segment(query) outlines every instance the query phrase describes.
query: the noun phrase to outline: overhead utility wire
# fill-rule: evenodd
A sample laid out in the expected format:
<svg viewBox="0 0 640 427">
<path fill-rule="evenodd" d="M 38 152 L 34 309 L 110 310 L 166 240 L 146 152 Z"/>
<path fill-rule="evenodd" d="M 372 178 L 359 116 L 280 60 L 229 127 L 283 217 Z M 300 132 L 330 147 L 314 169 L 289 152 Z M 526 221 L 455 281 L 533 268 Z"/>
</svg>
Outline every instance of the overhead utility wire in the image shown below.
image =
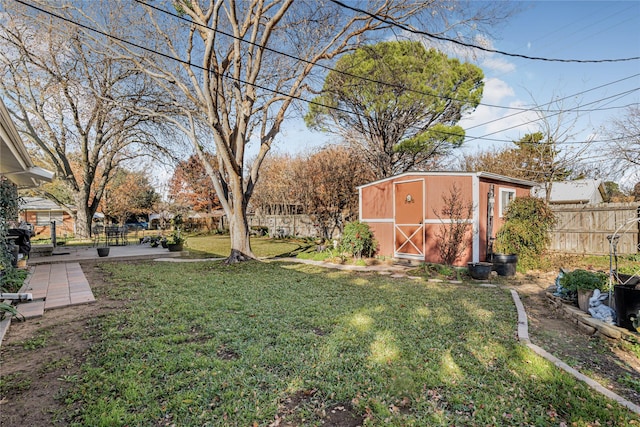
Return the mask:
<svg viewBox="0 0 640 427">
<path fill-rule="evenodd" d="M 600 85 L 593 88 L 582 91 L 560 98 L 554 100 L 536 107 L 532 107 L 524 111 L 520 111 L 483 123 L 467 128 L 471 129 L 489 124 L 527 112 L 535 111 L 542 107 L 571 98 L 608 86 L 640 76 L 640 73 L 619 79 L 618 80 Z M 626 106 L 616 107 L 609 107 L 608 109 L 626 108 L 637 104 L 627 104 Z M 580 110 L 584 112 L 601 111 L 606 109 L 596 108 L 598 109 Z M 585 105 L 589 105 L 609 98 L 603 98 Z M 573 109 L 561 110 L 564 111 L 571 111 L 576 109 L 572 108 Z M 547 111 L 556 113 L 557 111 Z"/>
<path fill-rule="evenodd" d="M 396 84 L 384 82 L 353 74 L 346 71 L 338 70 L 322 64 L 312 62 L 302 58 L 283 52 L 277 50 L 255 42 L 245 40 L 232 34 L 193 21 L 174 13 L 153 5 L 145 3 L 141 0 L 135 0 L 136 2 L 173 17 L 204 28 L 240 41 L 295 60 L 301 62 L 314 65 L 327 70 L 351 77 L 377 84 L 403 89 L 410 92 L 432 97 L 454 101 L 463 102 L 453 98 L 433 94 L 429 94 L 401 86 Z M 467 129 L 467 130 L 482 126 L 486 124 L 492 123 L 527 112 L 535 111 L 537 108 L 549 105 L 553 103 L 577 96 L 597 89 L 639 76 L 640 74 L 635 75 L 617 80 L 613 82 L 601 85 L 597 87 L 583 91 L 543 104 L 539 106 L 526 108 L 522 107 L 512 107 L 481 103 L 477 104 L 487 107 L 498 108 L 512 110 L 517 110 L 517 112 L 498 118 L 492 120 L 484 124 L 479 124 Z M 616 107 L 587 109 L 580 110 L 584 113 L 614 109 L 626 108 L 630 105 Z M 568 109 L 564 110 L 549 110 L 546 112 L 556 112 L 570 111 L 574 109 Z"/>
<path fill-rule="evenodd" d="M 14 0 L 17 2 L 31 8 L 61 20 L 85 29 L 132 46 L 150 53 L 155 54 L 174 61 L 206 71 L 211 71 L 209 69 L 155 50 L 104 32 L 84 24 L 77 22 L 65 17 L 26 2 L 22 0 Z M 222 75 L 222 77 L 244 84 L 252 86 L 273 93 L 330 109 L 352 115 L 359 115 L 356 113 L 336 107 L 331 107 L 309 100 L 303 98 L 299 96 L 289 94 L 276 90 L 264 87 L 254 83 L 250 83 L 242 79 L 226 75 Z M 487 135 L 479 137 L 470 137 L 464 136 L 473 140 L 479 139 L 496 142 L 513 142 L 512 140 L 508 140 L 492 138 L 486 138 Z M 459 136 L 456 134 L 447 132 L 437 131 L 441 134 Z M 606 142 L 611 140 L 604 140 L 602 141 L 590 141 L 593 142 Z M 499 132 L 495 132 L 490 135 Z"/>
<path fill-rule="evenodd" d="M 640 60 L 640 57 L 636 57 L 612 59 L 604 59 L 588 60 L 572 59 L 550 58 L 530 56 L 521 54 L 511 53 L 504 51 L 483 47 L 442 36 L 411 28 L 391 20 L 386 19 L 377 15 L 356 7 L 348 5 L 337 0 L 328 0 L 341 7 L 357 12 L 362 13 L 370 17 L 379 21 L 399 28 L 410 33 L 422 35 L 442 41 L 446 41 L 463 46 L 506 56 L 522 58 L 530 60 L 553 62 L 578 63 L 603 63 L 624 62 L 636 60 Z"/>
<path fill-rule="evenodd" d="M 290 54 L 269 47 L 255 42 L 246 40 L 235 35 L 216 28 L 213 28 L 207 25 L 195 22 L 182 16 L 156 6 L 147 3 L 142 0 L 133 0 L 136 2 L 153 9 L 186 22 L 190 24 L 199 26 L 250 45 L 287 57 L 296 61 L 316 66 L 326 70 L 368 82 L 399 89 L 425 96 L 457 102 L 465 102 L 467 101 L 440 95 L 426 93 L 397 84 L 372 79 L 364 76 L 353 74 L 347 71 L 340 70 Z M 508 109 L 511 107 L 479 103 L 481 105 L 496 108 Z"/>
<path fill-rule="evenodd" d="M 478 139 L 483 139 L 488 136 L 492 135 L 512 129 L 541 120 L 540 118 L 533 120 L 496 131 L 483 135 L 480 137 L 472 137 L 466 142 L 469 142 Z M 588 105 L 606 100 L 611 98 L 624 96 L 637 91 L 640 90 L 640 87 L 632 89 L 616 94 L 612 95 L 608 97 L 585 104 Z M 563 111 L 555 112 L 544 117 L 546 118 L 553 117 L 563 113 Z M 603 142 L 610 141 L 610 139 L 605 140 L 601 140 L 587 141 L 590 142 Z"/>
<path fill-rule="evenodd" d="M 216 28 L 213 28 L 204 24 L 197 23 L 180 15 L 150 4 L 146 3 L 142 0 L 134 0 L 136 2 L 165 14 L 184 21 L 190 24 L 196 25 L 237 40 L 295 60 L 301 62 L 313 65 L 326 70 L 372 83 L 379 84 L 385 86 L 402 89 L 408 92 L 414 93 L 425 96 L 458 102 L 466 102 L 466 101 L 440 95 L 431 94 L 405 87 L 394 83 L 385 82 L 354 74 L 315 62 L 310 61 L 269 47 L 261 44 L 243 39 L 235 35 Z M 531 108 L 496 105 L 479 102 L 477 106 L 481 106 L 511 110 L 516 110 L 522 112 L 528 112 L 532 110 Z M 595 88 L 567 96 L 567 98 L 576 96 L 598 88 Z M 610 84 L 613 84 L 638 76 L 639 74 L 618 80 Z M 594 111 L 600 111 L 603 109 L 595 109 L 591 110 L 582 110 L 586 112 Z M 626 106 L 621 107 L 611 107 L 608 109 L 614 109 L 625 108 Z M 552 104 L 558 100 L 541 105 L 543 106 Z M 599 88 L 610 85 L 606 84 L 598 87 Z"/>
</svg>

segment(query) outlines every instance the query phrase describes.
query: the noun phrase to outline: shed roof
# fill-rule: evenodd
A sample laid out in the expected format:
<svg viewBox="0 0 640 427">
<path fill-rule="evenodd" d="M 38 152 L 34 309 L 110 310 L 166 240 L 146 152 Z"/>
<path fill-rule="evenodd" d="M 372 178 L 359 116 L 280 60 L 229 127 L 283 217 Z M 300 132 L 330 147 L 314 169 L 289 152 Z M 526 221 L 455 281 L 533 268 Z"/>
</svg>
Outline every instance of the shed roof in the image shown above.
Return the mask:
<svg viewBox="0 0 640 427">
<path fill-rule="evenodd" d="M 425 177 L 432 176 L 465 176 L 483 178 L 521 185 L 531 188 L 535 186 L 535 182 L 501 175 L 487 172 L 444 171 L 430 171 L 426 172 L 422 171 L 417 171 L 415 172 L 407 172 L 382 179 L 359 186 L 358 189 L 407 176 L 421 176 Z"/>
</svg>

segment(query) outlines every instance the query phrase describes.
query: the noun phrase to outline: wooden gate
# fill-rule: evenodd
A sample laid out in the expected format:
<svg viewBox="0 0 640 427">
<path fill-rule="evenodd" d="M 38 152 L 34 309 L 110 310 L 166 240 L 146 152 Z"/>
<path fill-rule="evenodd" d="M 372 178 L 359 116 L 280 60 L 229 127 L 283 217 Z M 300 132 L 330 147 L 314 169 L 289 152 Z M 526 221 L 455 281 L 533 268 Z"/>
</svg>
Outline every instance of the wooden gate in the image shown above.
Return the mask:
<svg viewBox="0 0 640 427">
<path fill-rule="evenodd" d="M 400 258 L 425 259 L 425 244 L 424 239 L 425 233 L 423 221 L 424 219 L 424 180 L 414 180 L 394 183 L 394 229 L 395 239 L 394 256 Z"/>
</svg>

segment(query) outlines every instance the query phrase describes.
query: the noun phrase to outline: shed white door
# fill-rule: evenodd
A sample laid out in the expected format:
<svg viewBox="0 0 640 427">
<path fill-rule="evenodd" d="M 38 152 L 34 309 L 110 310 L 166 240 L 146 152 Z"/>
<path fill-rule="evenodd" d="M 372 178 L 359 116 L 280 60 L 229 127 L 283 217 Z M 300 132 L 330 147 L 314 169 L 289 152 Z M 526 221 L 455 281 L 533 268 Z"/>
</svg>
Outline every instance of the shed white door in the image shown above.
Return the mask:
<svg viewBox="0 0 640 427">
<path fill-rule="evenodd" d="M 425 249 L 424 240 L 424 180 L 417 180 L 413 181 L 398 182 L 394 183 L 394 224 L 395 246 L 395 256 L 399 258 L 424 259 L 424 253 Z"/>
</svg>

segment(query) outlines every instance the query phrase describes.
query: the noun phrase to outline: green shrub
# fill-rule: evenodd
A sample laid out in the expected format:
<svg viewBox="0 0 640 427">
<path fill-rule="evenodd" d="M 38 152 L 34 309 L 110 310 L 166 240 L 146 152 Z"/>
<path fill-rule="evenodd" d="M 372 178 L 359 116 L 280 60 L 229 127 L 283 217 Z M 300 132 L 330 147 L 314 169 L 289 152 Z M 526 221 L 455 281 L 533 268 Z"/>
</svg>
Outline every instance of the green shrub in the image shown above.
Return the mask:
<svg viewBox="0 0 640 427">
<path fill-rule="evenodd" d="M 0 291 L 4 292 L 13 293 L 18 292 L 22 286 L 28 274 L 27 271 L 15 268 L 8 268 L 0 271 Z"/>
<path fill-rule="evenodd" d="M 564 274 L 560 279 L 560 284 L 567 292 L 576 292 L 581 289 L 584 290 L 592 290 L 597 289 L 604 291 L 608 290 L 608 275 L 602 272 L 595 272 L 579 269 L 572 271 Z"/>
<path fill-rule="evenodd" d="M 6 237 L 8 233 L 10 221 L 14 221 L 18 218 L 20 198 L 18 194 L 16 185 L 3 176 L 0 176 L 0 287 L 2 284 L 2 276 L 9 274 L 14 270 L 12 263 L 12 258 L 8 241 Z"/>
<path fill-rule="evenodd" d="M 357 221 L 346 223 L 341 242 L 341 250 L 359 258 L 363 256 L 371 257 L 374 254 L 377 243 L 374 239 L 372 233 L 368 224 Z"/>
<path fill-rule="evenodd" d="M 557 222 L 553 212 L 542 199 L 530 197 L 519 197 L 511 202 L 505 214 L 505 220 L 504 224 L 497 233 L 493 248 L 494 253 L 518 254 L 519 268 L 525 270 L 539 267 L 541 257 L 550 242 L 550 232 Z"/>
</svg>

